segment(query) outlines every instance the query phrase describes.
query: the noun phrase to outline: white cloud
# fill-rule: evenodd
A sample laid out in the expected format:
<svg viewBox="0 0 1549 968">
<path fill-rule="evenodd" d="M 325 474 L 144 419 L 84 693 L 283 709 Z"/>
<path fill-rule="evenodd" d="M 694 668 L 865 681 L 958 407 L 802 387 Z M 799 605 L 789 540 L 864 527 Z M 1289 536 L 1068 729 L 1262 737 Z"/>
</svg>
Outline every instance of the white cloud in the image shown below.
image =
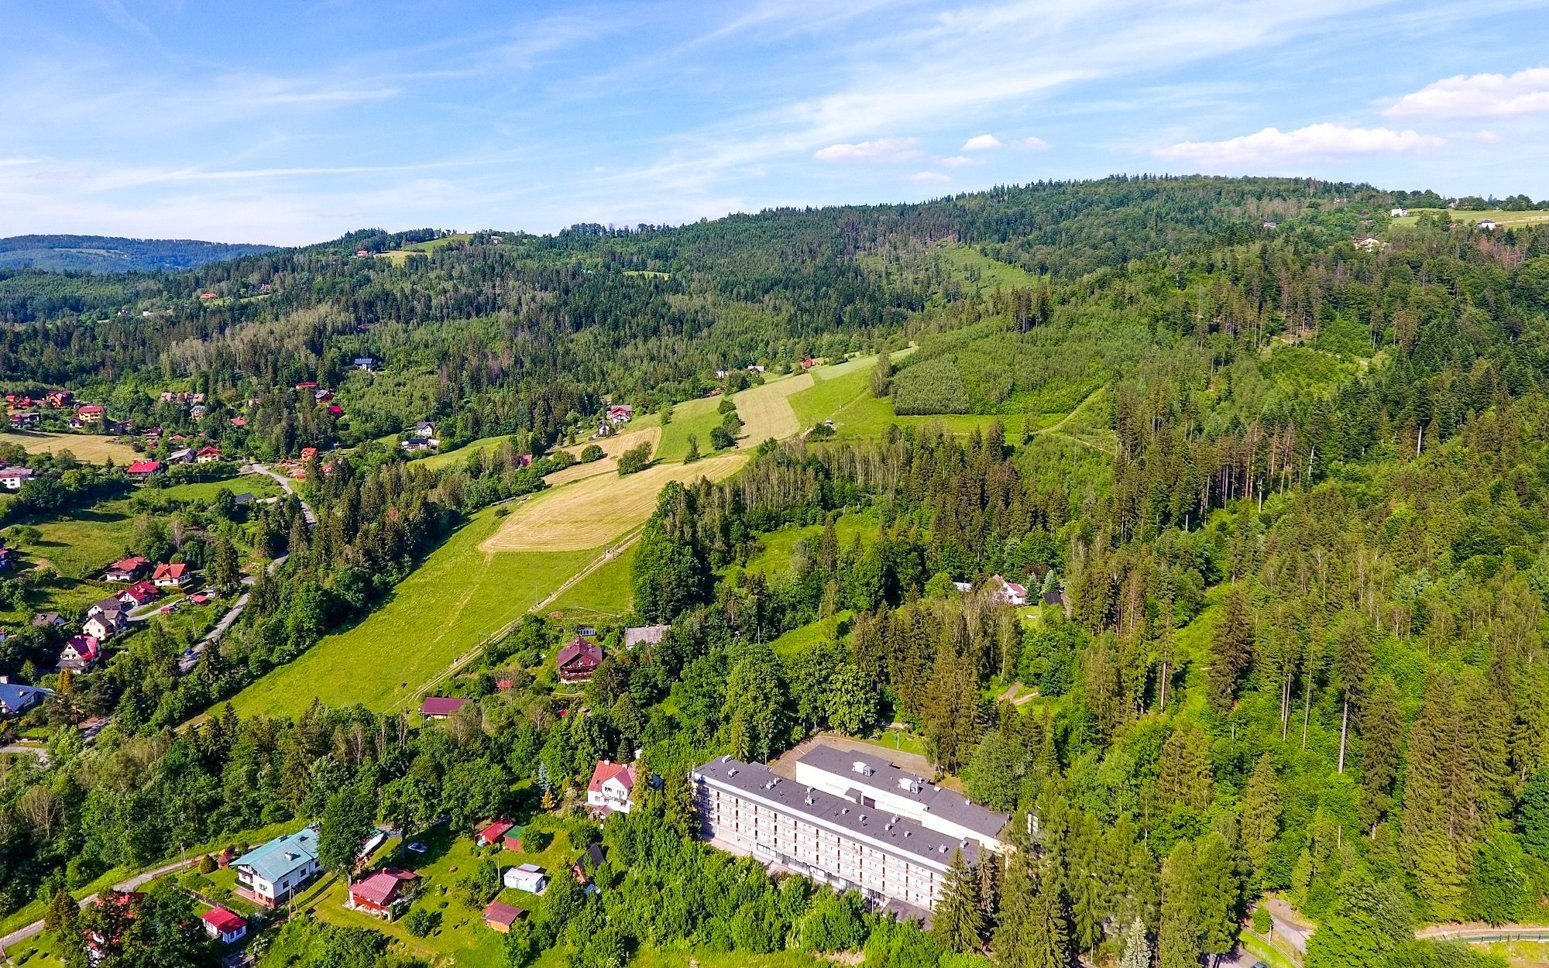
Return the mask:
<svg viewBox="0 0 1549 968">
<path fill-rule="evenodd" d="M 969 138 L 960 150 L 965 151 L 982 151 L 998 149 L 1004 146 L 993 134 L 982 134 Z"/>
<path fill-rule="evenodd" d="M 975 164 L 974 159 L 962 155 L 958 155 L 939 159 L 937 164 L 947 167 L 963 167 Z"/>
<path fill-rule="evenodd" d="M 1459 75 L 1434 82 L 1416 92 L 1405 95 L 1383 112 L 1390 117 L 1421 117 L 1456 119 L 1510 116 L 1549 111 L 1549 66 L 1524 70 L 1510 75 L 1490 73 L 1473 75 Z"/>
<path fill-rule="evenodd" d="M 1048 142 L 1041 138 L 1034 136 L 1029 137 L 1012 142 L 1013 147 L 1023 150 L 1039 151 L 1048 149 L 1050 146 Z"/>
<path fill-rule="evenodd" d="M 812 158 L 821 161 L 835 163 L 899 164 L 919 160 L 923 155 L 915 138 L 882 138 L 877 140 L 854 143 L 837 143 L 816 151 Z"/>
<path fill-rule="evenodd" d="M 909 181 L 924 183 L 948 183 L 953 180 L 949 176 L 938 172 L 927 170 L 923 170 L 915 173 L 909 177 Z"/>
<path fill-rule="evenodd" d="M 1188 161 L 1210 166 L 1254 166 L 1281 162 L 1361 155 L 1406 153 L 1434 149 L 1447 144 L 1442 138 L 1420 134 L 1412 130 L 1396 131 L 1385 128 L 1359 128 L 1330 123 L 1321 123 L 1286 132 L 1271 126 L 1253 134 L 1215 142 L 1183 142 L 1157 150 L 1155 154 L 1163 159 Z"/>
</svg>

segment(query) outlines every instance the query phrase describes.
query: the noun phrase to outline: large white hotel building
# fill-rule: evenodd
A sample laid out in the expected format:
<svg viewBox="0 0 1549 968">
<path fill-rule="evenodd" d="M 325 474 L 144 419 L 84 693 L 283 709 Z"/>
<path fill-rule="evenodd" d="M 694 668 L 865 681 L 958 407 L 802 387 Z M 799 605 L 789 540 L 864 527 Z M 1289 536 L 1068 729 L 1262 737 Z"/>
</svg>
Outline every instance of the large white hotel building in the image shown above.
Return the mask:
<svg viewBox="0 0 1549 968">
<path fill-rule="evenodd" d="M 771 861 L 840 890 L 855 889 L 876 905 L 892 903 L 926 911 L 933 910 L 954 854 L 959 851 L 972 864 L 983 850 L 1001 851 L 1006 847 L 1000 836 L 1009 818 L 871 755 L 818 745 L 797 760 L 795 781 L 780 776 L 764 766 L 721 757 L 691 772 L 704 836 L 767 862 Z"/>
</svg>

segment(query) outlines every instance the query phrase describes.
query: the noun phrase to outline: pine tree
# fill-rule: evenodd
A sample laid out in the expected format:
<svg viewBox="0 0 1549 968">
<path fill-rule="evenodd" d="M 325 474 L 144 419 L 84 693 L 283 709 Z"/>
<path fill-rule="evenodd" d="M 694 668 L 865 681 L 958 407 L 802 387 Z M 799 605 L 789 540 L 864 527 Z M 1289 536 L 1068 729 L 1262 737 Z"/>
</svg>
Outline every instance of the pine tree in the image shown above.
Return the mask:
<svg viewBox="0 0 1549 968">
<path fill-rule="evenodd" d="M 941 896 L 934 910 L 931 933 L 943 945 L 953 950 L 967 952 L 980 948 L 985 922 L 980 909 L 976 881 L 968 864 L 959 849 L 954 855 L 943 884 Z"/>
<path fill-rule="evenodd" d="M 1064 968 L 1071 964 L 1071 954 L 1067 928 L 1058 890 L 1053 878 L 1040 877 L 1038 889 L 1033 898 L 1030 916 L 1029 946 L 1027 968 Z"/>
<path fill-rule="evenodd" d="M 1144 923 L 1137 917 L 1125 932 L 1125 945 L 1117 968 L 1151 968 L 1152 958 L 1152 949 Z"/>
<path fill-rule="evenodd" d="M 1266 754 L 1258 762 L 1245 787 L 1242 800 L 1242 819 L 1241 828 L 1243 847 L 1252 863 L 1260 888 L 1265 885 L 1265 873 L 1271 850 L 1280 831 L 1281 799 L 1279 779 L 1269 758 Z"/>
<path fill-rule="evenodd" d="M 1212 794 L 1212 778 L 1209 757 L 1208 737 L 1196 723 L 1188 722 L 1173 731 L 1163 746 L 1161 772 L 1157 782 L 1157 794 L 1167 808 L 1182 807 L 1197 811 L 1208 809 Z"/>
<path fill-rule="evenodd" d="M 1252 659 L 1254 636 L 1254 625 L 1252 611 L 1246 592 L 1240 584 L 1233 584 L 1226 593 L 1222 614 L 1213 639 L 1207 691 L 1210 702 L 1217 710 L 1225 710 L 1233 704 L 1243 674 L 1247 671 Z"/>
<path fill-rule="evenodd" d="M 1199 918 L 1198 876 L 1196 872 L 1194 846 L 1187 841 L 1181 841 L 1174 848 L 1162 866 L 1162 891 L 1161 926 L 1158 949 L 1158 968 L 1197 968 L 1204 951 L 1204 931 Z"/>
</svg>

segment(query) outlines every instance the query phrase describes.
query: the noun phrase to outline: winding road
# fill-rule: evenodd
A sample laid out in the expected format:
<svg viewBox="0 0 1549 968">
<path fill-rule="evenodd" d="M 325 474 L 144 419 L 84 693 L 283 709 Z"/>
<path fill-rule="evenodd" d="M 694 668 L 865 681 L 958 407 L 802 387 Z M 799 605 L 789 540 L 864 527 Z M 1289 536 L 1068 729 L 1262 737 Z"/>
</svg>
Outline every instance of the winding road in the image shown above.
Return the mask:
<svg viewBox="0 0 1549 968">
<path fill-rule="evenodd" d="M 259 474 L 269 477 L 279 483 L 286 495 L 296 496 L 301 503 L 304 519 L 308 527 L 315 526 L 318 520 L 313 508 L 295 491 L 294 480 L 290 477 L 275 471 L 269 465 L 253 463 L 242 465 L 239 469 L 239 474 Z"/>
<path fill-rule="evenodd" d="M 168 874 L 188 868 L 197 862 L 198 858 L 194 857 L 174 862 L 136 875 L 113 885 L 113 890 L 124 892 L 136 890 L 151 881 Z M 0 937 L 0 956 L 6 956 L 11 946 L 35 936 L 44 930 L 44 921 L 40 919 Z M 98 898 L 98 893 L 92 893 L 79 901 L 79 906 L 83 908 L 95 902 Z"/>
</svg>

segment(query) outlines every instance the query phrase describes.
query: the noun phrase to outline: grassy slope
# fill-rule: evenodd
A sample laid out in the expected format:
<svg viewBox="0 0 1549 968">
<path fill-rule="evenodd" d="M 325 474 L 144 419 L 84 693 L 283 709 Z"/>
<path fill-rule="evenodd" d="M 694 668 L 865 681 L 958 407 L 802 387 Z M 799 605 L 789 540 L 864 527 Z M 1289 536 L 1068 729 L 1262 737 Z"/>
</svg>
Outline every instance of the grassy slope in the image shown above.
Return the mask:
<svg viewBox="0 0 1549 968">
<path fill-rule="evenodd" d="M 534 606 L 561 583 L 581 570 L 596 554 L 595 550 L 548 553 L 486 553 L 478 547 L 502 522 L 493 509 L 485 509 L 429 556 L 425 563 L 398 586 L 389 602 L 350 630 L 327 637 L 296 660 L 264 676 L 231 700 L 240 714 L 299 714 L 316 698 L 331 706 L 358 702 L 380 711 L 406 698 L 455 659 Z"/>
<path fill-rule="evenodd" d="M 565 621 L 605 621 L 622 619 L 631 612 L 633 605 L 631 568 L 638 545 L 631 545 L 607 564 L 597 569 L 566 591 L 546 609 L 546 614 L 558 613 Z"/>
<path fill-rule="evenodd" d="M 1549 221 L 1549 211 L 1508 211 L 1500 210 L 1468 211 L 1446 210 L 1452 221 L 1465 224 L 1473 224 L 1483 220 L 1492 220 L 1506 227 L 1525 225 L 1540 222 Z M 1406 225 L 1415 223 L 1421 214 L 1435 214 L 1444 210 L 1436 209 L 1417 209 L 1411 208 L 1409 216 L 1392 219 L 1394 225 Z"/>
</svg>

